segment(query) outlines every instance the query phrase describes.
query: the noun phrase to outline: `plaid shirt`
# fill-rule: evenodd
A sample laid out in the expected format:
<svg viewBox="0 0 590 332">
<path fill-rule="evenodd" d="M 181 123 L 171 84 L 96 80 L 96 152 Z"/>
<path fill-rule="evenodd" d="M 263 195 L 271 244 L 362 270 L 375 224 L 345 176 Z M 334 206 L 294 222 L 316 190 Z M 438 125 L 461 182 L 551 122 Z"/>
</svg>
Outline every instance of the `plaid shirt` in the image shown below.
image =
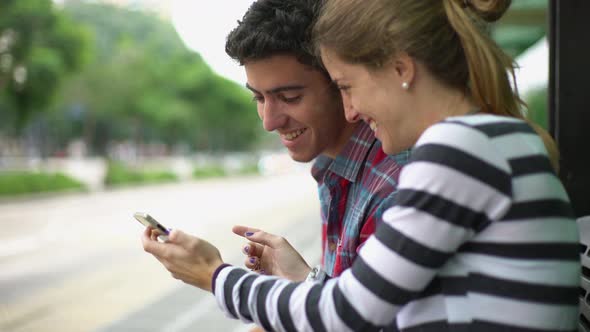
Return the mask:
<svg viewBox="0 0 590 332">
<path fill-rule="evenodd" d="M 362 122 L 358 126 L 341 153 L 334 159 L 322 155 L 315 159 L 312 169 L 312 175 L 317 182 L 321 206 L 322 224 L 322 265 L 327 274 L 333 277 L 337 276 L 351 266 L 361 246 L 369 236 L 375 232 L 376 222 L 381 220 L 382 212 L 393 205 L 397 187 L 397 182 L 402 166 L 406 164 L 409 158 L 409 150 L 396 155 L 388 155 L 383 152 L 381 145 L 368 125 Z"/>
</svg>

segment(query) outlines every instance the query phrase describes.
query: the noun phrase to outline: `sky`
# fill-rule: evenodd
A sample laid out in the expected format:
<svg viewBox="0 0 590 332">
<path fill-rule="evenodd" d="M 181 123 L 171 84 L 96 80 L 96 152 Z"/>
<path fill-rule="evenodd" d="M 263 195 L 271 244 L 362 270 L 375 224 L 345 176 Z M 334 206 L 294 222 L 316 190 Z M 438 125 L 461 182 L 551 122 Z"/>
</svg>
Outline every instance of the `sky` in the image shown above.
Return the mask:
<svg viewBox="0 0 590 332">
<path fill-rule="evenodd" d="M 172 4 L 171 17 L 174 25 L 180 36 L 189 48 L 199 53 L 215 72 L 242 85 L 246 82 L 245 70 L 225 54 L 225 42 L 227 34 L 235 27 L 253 1 L 249 0 L 174 0 Z"/>
</svg>

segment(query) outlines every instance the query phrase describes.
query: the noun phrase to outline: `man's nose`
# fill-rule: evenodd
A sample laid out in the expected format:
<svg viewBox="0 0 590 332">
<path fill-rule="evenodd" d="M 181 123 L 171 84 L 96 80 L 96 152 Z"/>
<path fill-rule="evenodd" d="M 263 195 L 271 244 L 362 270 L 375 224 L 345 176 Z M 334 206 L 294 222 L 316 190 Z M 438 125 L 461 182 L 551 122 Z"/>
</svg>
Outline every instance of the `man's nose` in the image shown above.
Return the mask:
<svg viewBox="0 0 590 332">
<path fill-rule="evenodd" d="M 263 123 L 263 126 L 265 130 L 270 132 L 283 127 L 285 124 L 287 117 L 277 105 L 271 101 L 266 101 L 265 103 L 259 106 L 259 114 Z"/>
</svg>

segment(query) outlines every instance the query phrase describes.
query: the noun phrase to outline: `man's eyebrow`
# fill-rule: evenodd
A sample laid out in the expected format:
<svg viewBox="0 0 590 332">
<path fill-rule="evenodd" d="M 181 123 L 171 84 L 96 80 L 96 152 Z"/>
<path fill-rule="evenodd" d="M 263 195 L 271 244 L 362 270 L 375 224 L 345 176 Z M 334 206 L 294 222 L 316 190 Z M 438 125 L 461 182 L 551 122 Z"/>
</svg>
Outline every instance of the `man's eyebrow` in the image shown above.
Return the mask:
<svg viewBox="0 0 590 332">
<path fill-rule="evenodd" d="M 247 83 L 245 84 L 247 85 L 245 85 L 247 89 L 248 89 L 255 93 L 260 93 L 260 92 L 252 87 Z"/>
<path fill-rule="evenodd" d="M 276 87 L 265 92 L 272 94 L 274 94 L 279 93 L 284 91 L 301 90 L 305 88 L 305 86 L 303 85 L 284 85 L 286 86 L 282 86 Z M 261 92 L 257 90 L 252 87 L 247 83 L 246 84 L 246 88 L 250 90 L 255 93 L 259 93 Z"/>
<path fill-rule="evenodd" d="M 306 87 L 302 85 L 286 85 L 288 86 L 283 86 L 274 88 L 268 91 L 268 92 L 273 94 L 285 91 L 300 90 L 304 89 Z"/>
</svg>

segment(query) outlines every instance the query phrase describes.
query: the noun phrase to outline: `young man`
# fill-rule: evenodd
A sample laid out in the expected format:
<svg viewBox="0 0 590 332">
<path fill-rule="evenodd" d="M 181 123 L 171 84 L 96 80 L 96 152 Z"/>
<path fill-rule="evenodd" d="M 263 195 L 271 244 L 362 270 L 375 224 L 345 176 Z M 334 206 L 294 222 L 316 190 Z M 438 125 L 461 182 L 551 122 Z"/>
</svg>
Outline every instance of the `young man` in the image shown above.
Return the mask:
<svg viewBox="0 0 590 332">
<path fill-rule="evenodd" d="M 311 43 L 311 29 L 322 2 L 317 0 L 258 0 L 251 6 L 237 26 L 227 37 L 226 53 L 245 67 L 247 78 L 247 88 L 252 91 L 265 130 L 276 132 L 294 160 L 304 162 L 315 160 L 312 169 L 312 175 L 318 183 L 322 218 L 322 268 L 328 276 L 337 276 L 351 265 L 361 244 L 372 234 L 383 210 L 393 204 L 399 172 L 408 159 L 408 151 L 391 157 L 386 155 L 368 125 L 356 119 L 346 119 L 340 95 L 318 58 L 313 54 Z M 293 250 L 285 239 L 256 230 L 257 243 L 251 243 L 245 251 L 255 262 L 246 261 L 248 267 L 295 280 L 303 280 L 311 270 L 299 255 L 294 256 L 286 253 Z M 237 226 L 233 231 L 241 235 L 253 229 Z M 283 253 L 284 260 L 276 259 L 279 252 Z"/>
</svg>

